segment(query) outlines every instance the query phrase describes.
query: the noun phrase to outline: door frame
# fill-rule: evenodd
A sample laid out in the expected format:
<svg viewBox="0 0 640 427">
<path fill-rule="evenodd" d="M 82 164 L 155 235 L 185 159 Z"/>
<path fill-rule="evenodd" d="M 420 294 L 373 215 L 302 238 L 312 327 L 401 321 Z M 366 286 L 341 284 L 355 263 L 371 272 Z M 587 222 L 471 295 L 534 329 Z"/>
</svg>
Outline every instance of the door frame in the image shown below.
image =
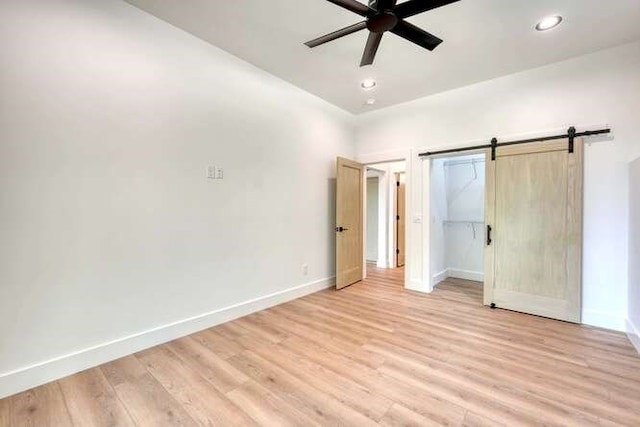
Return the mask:
<svg viewBox="0 0 640 427">
<path fill-rule="evenodd" d="M 412 204 L 411 192 L 413 187 L 412 182 L 412 172 L 415 166 L 414 162 L 422 162 L 414 153 L 414 150 L 397 150 L 356 156 L 356 160 L 368 167 L 375 168 L 377 164 L 396 162 L 401 161 L 405 161 L 405 222 L 406 226 L 405 237 L 405 265 L 404 286 L 405 288 L 424 292 L 423 286 L 421 278 L 415 279 L 417 272 L 419 278 L 420 271 L 415 272 L 415 267 L 419 262 L 414 263 L 412 259 L 413 249 L 411 246 L 412 238 L 410 228 L 413 223 L 411 220 Z M 387 265 L 384 267 L 389 267 L 390 255 L 391 251 L 395 257 L 395 246 L 392 250 L 389 246 L 394 246 L 393 242 L 388 242 L 391 237 L 389 231 L 387 231 L 385 260 Z M 366 277 L 366 255 L 365 253 L 363 267 L 363 277 Z M 396 224 L 387 224 L 387 230 L 392 229 Z M 363 194 L 365 199 L 362 203 L 366 203 L 366 188 Z M 366 214 L 365 212 L 364 223 L 366 227 Z M 385 174 L 387 182 L 389 177 Z M 364 243 L 366 252 L 366 239 Z M 390 203 L 388 199 L 385 203 Z"/>
<path fill-rule="evenodd" d="M 452 153 L 420 159 L 422 163 L 422 192 L 423 196 L 422 209 L 425 217 L 424 222 L 429 225 L 423 228 L 422 238 L 423 254 L 423 281 L 425 288 L 425 292 L 431 292 L 434 290 L 436 283 L 435 273 L 432 267 L 431 232 L 434 225 L 433 215 L 431 207 L 432 194 L 431 191 L 431 178 L 432 164 L 434 159 L 450 158 L 474 155 L 485 155 L 485 161 L 487 161 L 486 150 L 481 149 L 456 153 Z M 482 283 L 484 294 L 485 279 Z M 485 202 L 486 200 L 486 181 L 485 183 Z"/>
</svg>

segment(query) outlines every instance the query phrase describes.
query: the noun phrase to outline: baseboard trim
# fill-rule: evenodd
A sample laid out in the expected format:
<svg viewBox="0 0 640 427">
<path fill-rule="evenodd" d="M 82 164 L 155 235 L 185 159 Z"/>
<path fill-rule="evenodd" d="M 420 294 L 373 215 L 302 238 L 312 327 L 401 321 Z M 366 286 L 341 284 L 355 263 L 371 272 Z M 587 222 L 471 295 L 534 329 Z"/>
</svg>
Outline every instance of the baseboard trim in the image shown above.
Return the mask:
<svg viewBox="0 0 640 427">
<path fill-rule="evenodd" d="M 108 362 L 143 350 L 247 315 L 330 287 L 335 286 L 335 277 L 329 277 L 293 287 L 277 292 L 161 326 L 84 349 L 66 354 L 55 358 L 0 374 L 0 399 Z"/>
<path fill-rule="evenodd" d="M 484 274 L 480 272 L 458 269 L 448 268 L 434 275 L 433 276 L 431 282 L 432 287 L 437 285 L 437 284 L 450 277 L 480 282 L 484 282 Z"/>
<path fill-rule="evenodd" d="M 472 271 L 460 269 L 448 268 L 448 277 L 450 277 L 480 282 L 484 282 L 484 275 L 482 272 Z"/>
<path fill-rule="evenodd" d="M 630 319 L 626 319 L 626 329 L 627 335 L 629 339 L 635 348 L 640 355 L 640 329 L 633 324 Z"/>
<path fill-rule="evenodd" d="M 424 284 L 422 280 L 416 279 L 412 279 L 410 280 L 406 280 L 405 283 L 405 289 L 424 293 L 430 293 L 432 290 L 432 288 L 425 287 L 425 282 Z"/>
<path fill-rule="evenodd" d="M 444 280 L 449 277 L 449 271 L 450 270 L 446 269 L 437 273 L 432 277 L 431 286 L 433 287 Z"/>
<path fill-rule="evenodd" d="M 625 318 L 619 316 L 615 313 L 604 312 L 588 309 L 583 309 L 582 314 L 582 324 L 599 327 L 624 332 L 625 330 Z"/>
</svg>

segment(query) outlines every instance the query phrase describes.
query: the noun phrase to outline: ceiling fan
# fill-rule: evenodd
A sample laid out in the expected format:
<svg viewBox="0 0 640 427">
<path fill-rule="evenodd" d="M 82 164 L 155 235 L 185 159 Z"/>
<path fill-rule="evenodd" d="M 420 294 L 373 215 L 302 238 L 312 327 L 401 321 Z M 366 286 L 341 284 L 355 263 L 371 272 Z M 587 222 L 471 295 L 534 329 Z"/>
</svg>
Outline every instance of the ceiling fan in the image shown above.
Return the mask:
<svg viewBox="0 0 640 427">
<path fill-rule="evenodd" d="M 430 51 L 434 50 L 443 40 L 427 32 L 404 20 L 406 18 L 459 1 L 460 0 L 412 0 L 396 5 L 397 0 L 369 0 L 368 6 L 355 0 L 326 0 L 365 18 L 363 21 L 315 39 L 305 43 L 308 47 L 312 48 L 367 28 L 370 32 L 362 58 L 360 66 L 372 65 L 384 32 L 389 31 Z"/>
</svg>

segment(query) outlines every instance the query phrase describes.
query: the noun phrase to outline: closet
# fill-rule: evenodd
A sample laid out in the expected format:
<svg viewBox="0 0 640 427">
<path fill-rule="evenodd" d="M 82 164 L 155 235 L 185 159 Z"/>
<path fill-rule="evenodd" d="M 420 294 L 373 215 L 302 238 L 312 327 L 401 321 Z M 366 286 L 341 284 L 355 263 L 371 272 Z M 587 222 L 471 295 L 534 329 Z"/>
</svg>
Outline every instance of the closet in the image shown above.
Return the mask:
<svg viewBox="0 0 640 427">
<path fill-rule="evenodd" d="M 464 279 L 482 282 L 484 278 L 484 240 L 485 236 L 484 215 L 485 158 L 482 154 L 433 159 L 431 174 L 432 231 L 432 251 L 435 255 L 432 259 L 432 270 L 436 273 L 433 278 L 434 285 L 449 277 Z"/>
</svg>

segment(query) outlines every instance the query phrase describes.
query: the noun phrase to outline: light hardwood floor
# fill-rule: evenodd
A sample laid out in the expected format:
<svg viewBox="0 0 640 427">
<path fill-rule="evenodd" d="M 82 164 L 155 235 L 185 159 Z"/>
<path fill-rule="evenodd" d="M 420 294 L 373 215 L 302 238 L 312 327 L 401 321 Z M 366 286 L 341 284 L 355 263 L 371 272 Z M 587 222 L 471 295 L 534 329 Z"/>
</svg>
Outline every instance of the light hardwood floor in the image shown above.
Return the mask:
<svg viewBox="0 0 640 427">
<path fill-rule="evenodd" d="M 500 425 L 617 425 L 640 426 L 640 358 L 623 334 L 501 310 L 492 310 L 481 306 L 481 287 L 477 283 L 451 279 L 439 285 L 432 295 L 404 291 L 401 285 L 402 270 L 380 270 L 370 267 L 368 280 L 340 291 L 328 290 L 168 343 L 0 401 L 0 425 L 4 426 L 221 425 L 343 425 L 347 426 L 386 425 L 454 425 L 477 426 Z"/>
</svg>

